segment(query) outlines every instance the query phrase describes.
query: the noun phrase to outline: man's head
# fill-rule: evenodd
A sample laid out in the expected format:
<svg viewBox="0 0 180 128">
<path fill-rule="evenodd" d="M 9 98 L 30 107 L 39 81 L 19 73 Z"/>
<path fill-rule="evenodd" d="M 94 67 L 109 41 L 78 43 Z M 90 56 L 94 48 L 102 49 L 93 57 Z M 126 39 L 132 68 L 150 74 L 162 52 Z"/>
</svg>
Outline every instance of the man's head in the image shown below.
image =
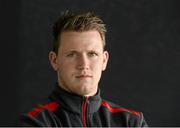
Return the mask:
<svg viewBox="0 0 180 128">
<path fill-rule="evenodd" d="M 85 13 L 79 13 L 75 14 L 67 12 L 62 16 L 61 16 L 55 24 L 54 29 L 54 45 L 53 50 L 49 54 L 49 58 L 52 66 L 55 71 L 57 71 L 58 78 L 58 82 L 61 87 L 69 92 L 84 96 L 92 96 L 97 92 L 98 86 L 102 71 L 105 70 L 109 56 L 107 51 L 104 51 L 105 41 L 105 34 L 106 30 L 105 26 L 100 18 L 94 14 L 89 12 Z"/>
</svg>

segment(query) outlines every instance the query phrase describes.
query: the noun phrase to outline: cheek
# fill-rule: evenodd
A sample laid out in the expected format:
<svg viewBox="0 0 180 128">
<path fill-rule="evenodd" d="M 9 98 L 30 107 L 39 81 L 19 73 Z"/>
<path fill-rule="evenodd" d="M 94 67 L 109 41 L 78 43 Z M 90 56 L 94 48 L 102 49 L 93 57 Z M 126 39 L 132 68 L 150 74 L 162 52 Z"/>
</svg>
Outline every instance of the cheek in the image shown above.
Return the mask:
<svg viewBox="0 0 180 128">
<path fill-rule="evenodd" d="M 59 62 L 59 66 L 61 70 L 65 69 L 72 68 L 73 65 L 71 61 L 65 60 L 67 59 L 62 58 Z"/>
<path fill-rule="evenodd" d="M 65 62 L 60 63 L 59 68 L 61 73 L 67 75 L 65 76 L 71 75 L 72 75 L 72 74 L 74 71 L 74 64 L 64 61 Z"/>
<path fill-rule="evenodd" d="M 93 72 L 94 78 L 94 82 L 97 84 L 99 81 L 101 77 L 102 71 L 102 65 L 100 64 L 98 64 L 94 66 Z"/>
<path fill-rule="evenodd" d="M 102 61 L 96 61 L 95 63 L 94 61 L 93 68 L 94 72 L 98 73 L 102 71 L 103 65 Z"/>
</svg>

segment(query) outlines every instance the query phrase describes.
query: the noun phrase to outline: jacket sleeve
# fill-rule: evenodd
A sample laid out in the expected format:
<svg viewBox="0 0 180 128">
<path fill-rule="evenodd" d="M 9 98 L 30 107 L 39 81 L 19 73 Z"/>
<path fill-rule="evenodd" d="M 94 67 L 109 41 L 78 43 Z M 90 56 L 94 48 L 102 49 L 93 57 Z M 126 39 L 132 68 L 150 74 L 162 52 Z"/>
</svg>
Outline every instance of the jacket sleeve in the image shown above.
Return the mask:
<svg viewBox="0 0 180 128">
<path fill-rule="evenodd" d="M 18 126 L 25 127 L 40 127 L 44 126 L 43 122 L 41 122 L 37 119 L 36 118 L 32 118 L 26 115 L 22 115 L 21 117 L 20 115 L 20 120 L 18 124 Z"/>
<path fill-rule="evenodd" d="M 148 125 L 145 120 L 143 114 L 144 113 L 140 113 L 140 116 L 139 127 L 148 127 Z"/>
<path fill-rule="evenodd" d="M 50 127 L 54 126 L 52 127 L 62 126 L 61 124 L 51 112 L 47 111 L 44 111 L 40 112 L 37 116 L 33 117 L 28 116 L 30 115 L 26 115 L 26 114 L 21 116 L 20 118 L 20 122 L 19 126 L 28 127 Z"/>
</svg>

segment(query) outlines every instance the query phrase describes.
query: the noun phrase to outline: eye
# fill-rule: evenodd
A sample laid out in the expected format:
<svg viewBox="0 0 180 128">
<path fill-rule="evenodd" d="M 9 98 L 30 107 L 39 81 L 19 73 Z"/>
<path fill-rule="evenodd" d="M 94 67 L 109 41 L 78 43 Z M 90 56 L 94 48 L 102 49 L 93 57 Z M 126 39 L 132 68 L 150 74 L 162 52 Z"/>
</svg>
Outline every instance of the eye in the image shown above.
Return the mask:
<svg viewBox="0 0 180 128">
<path fill-rule="evenodd" d="M 70 57 L 74 57 L 75 55 L 75 53 L 73 52 L 69 53 L 65 56 Z"/>
<path fill-rule="evenodd" d="M 97 53 L 92 51 L 93 52 L 89 52 L 88 55 L 90 57 L 94 57 L 99 55 Z"/>
</svg>

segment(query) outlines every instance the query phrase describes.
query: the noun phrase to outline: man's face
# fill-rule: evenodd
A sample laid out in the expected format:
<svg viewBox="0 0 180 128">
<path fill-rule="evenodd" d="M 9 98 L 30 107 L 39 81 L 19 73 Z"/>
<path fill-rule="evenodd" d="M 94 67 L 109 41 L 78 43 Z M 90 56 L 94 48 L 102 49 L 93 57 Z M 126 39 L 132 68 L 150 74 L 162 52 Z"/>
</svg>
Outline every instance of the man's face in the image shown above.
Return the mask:
<svg viewBox="0 0 180 128">
<path fill-rule="evenodd" d="M 65 32 L 62 33 L 60 39 L 60 45 L 59 50 L 57 56 L 54 52 L 50 52 L 49 57 L 52 65 L 55 71 L 57 71 L 59 85 L 66 90 L 73 93 L 84 96 L 90 96 L 94 95 L 97 91 L 98 85 L 98 83 L 100 79 L 102 71 L 105 70 L 109 56 L 107 51 L 103 51 L 103 45 L 101 37 L 99 33 L 100 32 L 93 30 L 95 31 L 77 32 L 73 31 Z"/>
</svg>

